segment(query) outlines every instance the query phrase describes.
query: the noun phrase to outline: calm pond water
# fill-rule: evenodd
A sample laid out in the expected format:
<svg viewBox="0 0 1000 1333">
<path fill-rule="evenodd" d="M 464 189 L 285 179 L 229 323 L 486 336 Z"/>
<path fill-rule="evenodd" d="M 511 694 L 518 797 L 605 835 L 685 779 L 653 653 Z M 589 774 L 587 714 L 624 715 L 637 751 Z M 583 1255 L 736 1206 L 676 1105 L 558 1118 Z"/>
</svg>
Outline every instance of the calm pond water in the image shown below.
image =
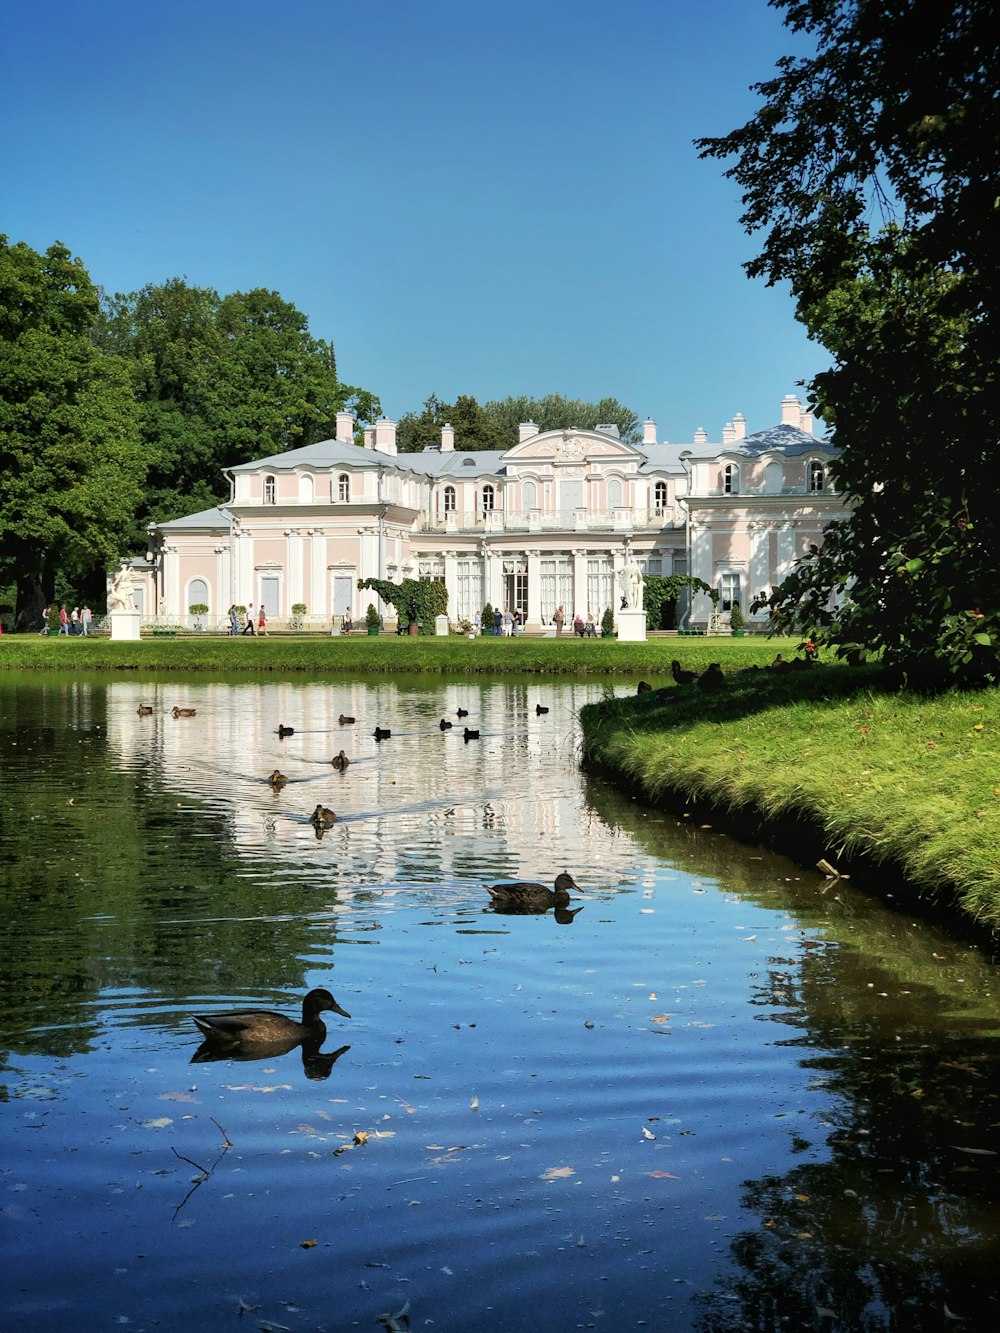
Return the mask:
<svg viewBox="0 0 1000 1333">
<path fill-rule="evenodd" d="M 531 681 L 237 681 L 66 677 L 0 680 L 3 960 L 0 976 L 0 1188 L 5 1266 L 0 1328 L 15 1330 L 468 1330 L 913 1330 L 995 1326 L 1000 1235 L 997 969 L 982 952 L 778 857 L 644 807 L 580 771 L 576 711 L 607 687 Z M 352 1018 L 329 1017 L 326 1057 L 297 1050 L 259 1061 L 200 1061 L 192 1015 L 257 1004 L 295 1014 L 304 992 L 327 985 Z M 492 911 L 484 885 L 507 878 L 552 879 L 567 868 L 581 885 L 577 911 L 509 916 Z M 307 820 L 317 802 L 335 809 L 339 821 L 320 837 Z M 290 781 L 277 793 L 264 780 L 278 766 Z M 342 774 L 329 761 L 342 747 L 353 761 Z"/>
</svg>

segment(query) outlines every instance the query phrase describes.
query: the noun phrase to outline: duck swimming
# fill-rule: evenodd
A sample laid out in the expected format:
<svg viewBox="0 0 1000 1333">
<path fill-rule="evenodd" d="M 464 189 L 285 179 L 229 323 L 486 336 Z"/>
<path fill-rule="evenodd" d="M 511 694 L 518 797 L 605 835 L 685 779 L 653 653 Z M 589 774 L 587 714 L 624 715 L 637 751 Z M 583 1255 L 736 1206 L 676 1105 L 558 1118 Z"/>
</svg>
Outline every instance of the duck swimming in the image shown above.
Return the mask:
<svg viewBox="0 0 1000 1333">
<path fill-rule="evenodd" d="M 540 716 L 549 712 L 549 708 L 547 706 L 543 706 L 537 703 L 535 709 L 536 716 Z"/>
<path fill-rule="evenodd" d="M 331 763 L 334 768 L 340 771 L 345 771 L 349 764 L 350 760 L 342 749 L 339 753 L 332 758 Z"/>
<path fill-rule="evenodd" d="M 522 881 L 486 886 L 487 891 L 495 904 L 502 906 L 513 904 L 556 906 L 563 907 L 570 901 L 570 890 L 579 891 L 579 887 L 571 875 L 565 872 L 558 875 L 554 882 L 554 889 L 549 889 L 543 883 Z"/>
<path fill-rule="evenodd" d="M 277 790 L 287 784 L 288 778 L 276 768 L 267 779 L 268 783 Z"/>
<path fill-rule="evenodd" d="M 391 737 L 391 729 L 383 729 L 376 725 L 373 735 L 376 742 L 386 739 Z"/>
<path fill-rule="evenodd" d="M 318 828 L 329 828 L 336 822 L 337 816 L 334 811 L 321 805 L 317 805 L 314 811 L 310 817 L 310 822 Z"/>
<path fill-rule="evenodd" d="M 280 723 L 277 730 L 277 734 L 280 739 L 294 734 L 294 727 L 287 727 Z"/>
<path fill-rule="evenodd" d="M 480 731 L 477 729 L 471 729 L 467 727 L 464 730 L 463 737 L 465 742 L 472 740 L 478 740 L 480 737 Z"/>
<path fill-rule="evenodd" d="M 153 706 L 140 704 L 137 709 L 137 714 L 140 716 L 147 716 L 153 714 Z"/>
<path fill-rule="evenodd" d="M 301 1022 L 297 1022 L 278 1012 L 263 1010 L 241 1010 L 209 1015 L 192 1015 L 193 1021 L 206 1037 L 219 1043 L 314 1042 L 321 1043 L 326 1033 L 325 1025 L 319 1016 L 321 1012 L 331 1011 L 348 1018 L 352 1016 L 338 1004 L 330 992 L 324 988 L 317 988 L 310 991 L 303 1000 Z"/>
<path fill-rule="evenodd" d="M 356 720 L 354 717 L 341 714 L 338 719 L 340 725 L 353 724 Z"/>
<path fill-rule="evenodd" d="M 172 710 L 172 715 L 174 718 L 185 717 L 192 717 L 196 716 L 196 710 L 192 708 L 182 708 L 174 706 Z"/>
<path fill-rule="evenodd" d="M 468 710 L 457 708 L 456 716 L 460 719 L 469 715 Z"/>
<path fill-rule="evenodd" d="M 453 723 L 450 721 L 442 718 L 439 724 L 439 728 L 443 731 L 447 729 L 451 729 L 453 727 Z"/>
</svg>

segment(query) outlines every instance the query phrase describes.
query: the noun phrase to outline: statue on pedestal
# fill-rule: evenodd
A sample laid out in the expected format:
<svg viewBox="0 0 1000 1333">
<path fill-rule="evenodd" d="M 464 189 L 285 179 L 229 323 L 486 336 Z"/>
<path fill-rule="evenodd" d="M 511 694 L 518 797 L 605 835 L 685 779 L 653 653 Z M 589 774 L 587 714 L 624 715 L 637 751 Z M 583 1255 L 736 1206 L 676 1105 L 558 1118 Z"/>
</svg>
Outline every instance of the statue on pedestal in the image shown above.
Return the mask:
<svg viewBox="0 0 1000 1333">
<path fill-rule="evenodd" d="M 114 578 L 108 591 L 107 606 L 109 614 L 124 611 L 131 612 L 135 610 L 134 601 L 134 585 L 131 567 L 124 563 Z"/>
<path fill-rule="evenodd" d="M 625 546 L 626 561 L 618 574 L 618 583 L 622 593 L 622 609 L 634 609 L 641 610 L 643 606 L 643 598 L 644 580 L 641 568 L 635 560 L 626 541 Z"/>
</svg>

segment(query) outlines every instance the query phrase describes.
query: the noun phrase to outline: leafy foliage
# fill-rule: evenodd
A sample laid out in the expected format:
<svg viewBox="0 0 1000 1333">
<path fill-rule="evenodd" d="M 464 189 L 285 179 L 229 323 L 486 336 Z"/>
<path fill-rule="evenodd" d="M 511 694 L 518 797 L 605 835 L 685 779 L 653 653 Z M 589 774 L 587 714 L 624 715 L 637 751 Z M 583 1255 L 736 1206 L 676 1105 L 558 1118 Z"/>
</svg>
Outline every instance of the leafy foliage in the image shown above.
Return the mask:
<svg viewBox="0 0 1000 1333">
<path fill-rule="evenodd" d="M 58 242 L 43 254 L 0 235 L 0 581 L 14 580 L 17 589 L 17 625 L 35 627 L 45 602 L 53 597 L 58 581 L 90 582 L 96 592 L 103 592 L 103 570 L 118 559 L 126 545 L 134 513 L 141 503 L 145 465 L 139 439 L 139 423 L 125 363 L 95 348 L 89 334 L 98 313 L 98 294 L 81 262 Z"/>
<path fill-rule="evenodd" d="M 439 614 L 446 614 L 448 598 L 447 588 L 443 581 L 404 579 L 399 585 L 383 579 L 369 578 L 358 582 L 358 588 L 375 590 L 383 602 L 394 606 L 401 621 L 408 624 L 418 623 L 423 633 L 434 633 L 434 618 Z"/>
<path fill-rule="evenodd" d="M 685 590 L 699 591 L 709 595 L 715 605 L 719 598 L 718 590 L 713 588 L 697 577 L 690 575 L 673 574 L 666 576 L 647 575 L 644 579 L 643 604 L 646 615 L 646 630 L 656 630 L 673 627 L 664 623 L 665 619 L 673 616 L 675 605 Z"/>
<path fill-rule="evenodd" d="M 767 233 L 749 273 L 792 285 L 800 320 L 831 353 L 834 364 L 810 384 L 811 398 L 842 452 L 833 473 L 850 504 L 850 513 L 771 598 L 776 628 L 801 630 L 851 656 L 877 653 L 912 676 L 981 680 L 1000 674 L 1000 516 L 993 501 L 1000 408 L 997 361 L 1000 267 L 995 239 L 1000 111 L 995 92 L 1000 74 L 996 3 L 908 0 L 884 7 L 857 0 L 778 0 L 790 29 L 815 41 L 815 55 L 782 59 L 776 77 L 758 86 L 764 105 L 747 125 L 723 138 L 699 141 L 704 155 L 737 158 L 727 173 L 742 187 L 747 230 Z"/>
<path fill-rule="evenodd" d="M 517 443 L 520 422 L 534 421 L 541 431 L 569 428 L 592 429 L 601 424 L 616 424 L 622 439 L 637 442 L 641 433 L 636 414 L 613 398 L 605 398 L 596 403 L 567 399 L 557 393 L 538 399 L 523 396 L 488 402 L 484 407 L 472 396 L 459 396 L 453 404 L 442 403 L 433 393 L 425 402 L 421 414 L 408 413 L 400 420 L 397 437 L 400 452 L 411 452 L 440 446 L 442 425 L 449 424 L 454 428 L 456 449 L 465 450 L 505 450 Z"/>
<path fill-rule="evenodd" d="M 141 407 L 143 440 L 150 460 L 149 495 L 137 518 L 137 534 L 151 520 L 162 521 L 217 504 L 229 497 L 223 468 L 334 436 L 336 412 L 349 407 L 362 419 L 373 419 L 379 412 L 378 400 L 366 392 L 340 383 L 332 344 L 310 334 L 306 316 L 275 292 L 260 289 L 221 297 L 213 289 L 192 287 L 182 279 L 174 279 L 106 300 L 94 335 L 100 346 L 129 360 L 136 397 Z"/>
</svg>

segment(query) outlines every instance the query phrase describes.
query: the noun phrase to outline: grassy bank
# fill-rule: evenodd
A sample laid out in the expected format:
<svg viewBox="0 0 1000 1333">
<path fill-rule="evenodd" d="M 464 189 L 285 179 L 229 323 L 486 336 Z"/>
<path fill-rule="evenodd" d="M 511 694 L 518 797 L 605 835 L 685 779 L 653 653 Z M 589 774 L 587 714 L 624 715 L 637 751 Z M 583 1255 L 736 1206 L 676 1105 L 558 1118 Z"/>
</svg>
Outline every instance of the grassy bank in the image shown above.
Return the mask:
<svg viewBox="0 0 1000 1333">
<path fill-rule="evenodd" d="M 795 643 L 761 638 L 658 638 L 635 644 L 606 640 L 519 638 L 444 638 L 385 635 L 274 637 L 256 639 L 219 637 L 150 638 L 135 642 L 29 635 L 0 637 L 0 669 L 45 670 L 65 669 L 236 672 L 297 672 L 369 674 L 404 672 L 429 672 L 455 674 L 543 674 L 648 676 L 652 681 L 669 675 L 671 658 L 681 659 L 686 667 L 702 670 L 710 661 L 722 661 L 727 669 L 770 662 L 778 650 L 791 657 Z"/>
<path fill-rule="evenodd" d="M 649 799 L 678 796 L 773 821 L 801 820 L 818 827 L 817 853 L 832 861 L 858 856 L 895 867 L 922 893 L 954 897 L 963 913 L 994 931 L 1000 929 L 1000 690 L 927 696 L 884 692 L 875 671 L 820 667 L 811 672 L 780 675 L 759 671 L 730 676 L 726 688 L 710 695 L 690 686 L 595 704 L 583 710 L 586 758 L 637 785 Z"/>
</svg>

